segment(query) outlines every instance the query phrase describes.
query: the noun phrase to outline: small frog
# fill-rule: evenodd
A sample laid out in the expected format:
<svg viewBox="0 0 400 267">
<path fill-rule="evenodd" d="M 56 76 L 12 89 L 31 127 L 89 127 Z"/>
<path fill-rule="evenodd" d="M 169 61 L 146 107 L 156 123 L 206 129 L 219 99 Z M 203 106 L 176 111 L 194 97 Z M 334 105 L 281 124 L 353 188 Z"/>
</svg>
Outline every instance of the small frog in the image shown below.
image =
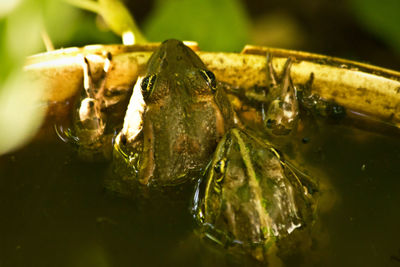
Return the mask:
<svg viewBox="0 0 400 267">
<path fill-rule="evenodd" d="M 79 55 L 83 72 L 83 89 L 74 109 L 72 119 L 72 127 L 64 130 L 64 127 L 60 125 L 55 126 L 56 133 L 64 142 L 73 144 L 77 149 L 78 157 L 87 161 L 107 161 L 111 160 L 112 154 L 112 140 L 115 134 L 115 129 L 121 127 L 124 113 L 127 104 L 128 94 L 125 90 L 120 90 L 120 88 L 106 88 L 109 70 L 114 67 L 112 63 L 112 55 L 109 53 L 105 53 L 104 65 L 97 82 L 93 77 L 89 62 L 87 58 Z"/>
<path fill-rule="evenodd" d="M 315 182 L 308 177 L 298 175 L 293 167 L 283 159 L 279 152 L 270 145 L 247 132 L 234 128 L 225 135 L 217 147 L 214 157 L 203 182 L 199 187 L 195 195 L 194 207 L 195 215 L 202 228 L 202 234 L 215 242 L 236 252 L 245 251 L 261 261 L 265 261 L 268 254 L 277 242 L 284 242 L 286 238 L 312 224 L 315 205 L 313 193 L 317 187 Z"/>
<path fill-rule="evenodd" d="M 183 183 L 195 174 L 203 170 L 207 164 L 220 139 L 231 124 L 230 108 L 222 90 L 217 90 L 217 82 L 213 73 L 206 68 L 204 64 L 194 52 L 180 41 L 174 40 L 167 40 L 155 51 L 149 60 L 146 74 L 138 79 L 133 91 L 132 96 L 125 117 L 123 127 L 116 137 L 114 147 L 114 165 L 117 171 L 122 174 L 124 186 L 132 186 L 136 183 L 147 186 L 168 186 Z"/>
<path fill-rule="evenodd" d="M 265 69 L 266 78 L 266 86 L 259 86 L 257 85 L 253 88 L 248 89 L 240 88 L 230 88 L 232 102 L 242 123 L 248 128 L 266 133 L 270 137 L 285 137 L 296 130 L 299 117 L 299 102 L 297 94 L 298 88 L 293 84 L 290 72 L 294 59 L 289 56 L 281 72 L 278 75 L 272 63 L 272 55 L 267 52 Z"/>
<path fill-rule="evenodd" d="M 277 135 L 285 135 L 290 133 L 296 126 L 299 115 L 299 108 L 296 93 L 296 89 L 291 79 L 290 71 L 293 61 L 291 57 L 288 58 L 284 66 L 283 72 L 279 81 L 272 64 L 272 56 L 268 52 L 267 57 L 267 76 L 269 87 L 268 98 L 271 100 L 266 109 L 263 113 L 263 117 L 266 128 L 271 131 L 272 134 Z"/>
</svg>

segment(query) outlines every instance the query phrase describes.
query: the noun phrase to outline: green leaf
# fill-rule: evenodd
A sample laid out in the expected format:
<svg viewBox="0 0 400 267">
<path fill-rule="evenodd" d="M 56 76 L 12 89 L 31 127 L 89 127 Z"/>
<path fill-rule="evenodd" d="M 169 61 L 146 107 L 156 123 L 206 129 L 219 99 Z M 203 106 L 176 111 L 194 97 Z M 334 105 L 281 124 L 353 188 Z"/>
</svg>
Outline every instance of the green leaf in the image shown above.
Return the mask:
<svg viewBox="0 0 400 267">
<path fill-rule="evenodd" d="M 2 61 L 0 69 L 0 154 L 8 152 L 19 147 L 30 139 L 34 135 L 41 124 L 44 114 L 44 109 L 40 106 L 40 101 L 42 94 L 42 88 L 33 86 L 31 82 L 24 76 L 23 69 L 23 65 L 28 55 L 42 51 L 43 47 L 40 33 L 43 27 L 40 11 L 42 7 L 42 1 L 30 1 L 26 0 L 10 12 L 0 22 L 0 54 Z"/>
<path fill-rule="evenodd" d="M 144 24 L 144 31 L 146 36 L 152 41 L 162 41 L 172 38 L 183 40 L 189 40 L 198 42 L 202 50 L 227 51 L 240 51 L 248 41 L 249 18 L 240 1 L 236 0 L 158 0 L 155 4 L 154 8 Z"/>
<path fill-rule="evenodd" d="M 38 86 L 33 86 L 31 82 L 24 75 L 21 70 L 16 70 L 8 76 L 6 80 L 1 85 L 2 89 L 0 93 L 0 155 L 18 148 L 30 140 L 36 133 L 40 126 L 45 114 L 45 109 L 41 103 L 42 87 Z"/>
<path fill-rule="evenodd" d="M 109 27 L 116 33 L 124 38 L 124 34 L 130 32 L 134 34 L 134 43 L 145 43 L 146 41 L 142 34 L 138 28 L 133 18 L 127 9 L 121 1 L 117 0 L 99 0 L 101 10 L 100 14 L 104 19 Z"/>
</svg>

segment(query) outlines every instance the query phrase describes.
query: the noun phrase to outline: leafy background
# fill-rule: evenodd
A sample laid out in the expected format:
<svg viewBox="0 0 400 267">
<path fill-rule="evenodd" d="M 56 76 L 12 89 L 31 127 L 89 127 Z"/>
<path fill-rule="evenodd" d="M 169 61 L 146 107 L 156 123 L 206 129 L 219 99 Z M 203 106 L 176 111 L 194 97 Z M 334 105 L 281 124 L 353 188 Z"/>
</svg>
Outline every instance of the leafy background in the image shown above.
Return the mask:
<svg viewBox="0 0 400 267">
<path fill-rule="evenodd" d="M 400 71 L 400 0 L 394 0 L 265 0 L 162 0 L 146 1 L 133 0 L 125 2 L 149 41 L 161 41 L 172 38 L 197 41 L 203 50 L 239 52 L 246 43 L 279 47 L 308 51 L 356 60 L 390 68 Z M 96 14 L 78 9 L 60 0 L 9 0 L 0 2 L 0 106 L 0 155 L 18 147 L 34 135 L 43 116 L 43 110 L 39 101 L 40 88 L 32 88 L 23 82 L 21 70 L 26 56 L 45 51 L 40 32 L 45 29 L 56 48 L 99 43 L 121 43 L 120 38 L 113 34 Z"/>
</svg>

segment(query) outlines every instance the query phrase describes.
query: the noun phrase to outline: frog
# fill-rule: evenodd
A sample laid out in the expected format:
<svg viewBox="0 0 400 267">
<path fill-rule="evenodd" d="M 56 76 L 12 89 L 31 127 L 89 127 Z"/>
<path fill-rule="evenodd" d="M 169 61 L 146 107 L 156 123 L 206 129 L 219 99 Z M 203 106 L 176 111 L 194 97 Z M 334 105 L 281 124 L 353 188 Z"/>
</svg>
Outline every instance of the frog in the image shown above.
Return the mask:
<svg viewBox="0 0 400 267">
<path fill-rule="evenodd" d="M 298 100 L 296 95 L 297 89 L 293 84 L 290 73 L 291 67 L 293 63 L 293 58 L 289 57 L 286 61 L 279 82 L 278 77 L 272 64 L 272 56 L 269 52 L 267 55 L 267 83 L 269 83 L 269 104 L 263 107 L 267 107 L 265 111 L 263 109 L 263 120 L 266 129 L 274 135 L 286 135 L 296 128 L 299 115 L 299 109 Z"/>
<path fill-rule="evenodd" d="M 119 185 L 114 180 L 113 187 L 134 187 L 138 185 L 146 188 L 175 186 L 189 181 L 204 169 L 222 136 L 233 124 L 233 111 L 223 90 L 218 90 L 215 76 L 204 64 L 195 52 L 178 40 L 167 40 L 153 53 L 148 62 L 146 73 L 137 80 L 127 110 L 122 128 L 115 138 L 114 142 L 113 163 L 117 172 L 122 176 L 123 185 Z M 123 192 L 123 188 L 117 190 Z"/>
<path fill-rule="evenodd" d="M 313 213 L 314 208 L 309 188 L 311 179 L 300 179 L 278 151 L 264 137 L 248 130 L 236 112 L 226 88 L 205 65 L 195 52 L 179 40 L 170 39 L 162 43 L 149 58 L 146 69 L 135 82 L 126 112 L 109 126 L 104 86 L 107 72 L 113 64 L 108 54 L 100 83 L 93 82 L 88 61 L 83 57 L 84 89 L 75 114 L 75 128 L 67 134 L 79 148 L 79 154 L 90 159 L 101 157 L 111 160 L 111 170 L 105 179 L 105 186 L 110 190 L 124 196 L 144 197 L 153 198 L 154 194 L 177 190 L 185 185 L 207 184 L 205 192 L 192 209 L 204 235 L 228 247 L 232 244 L 241 244 L 242 248 L 258 260 L 264 261 L 265 252 L 276 246 L 275 239 L 284 239 L 299 228 L 303 228 L 310 221 L 307 216 Z M 295 127 L 297 110 L 295 91 L 290 78 L 291 59 L 288 59 L 283 75 L 279 80 L 267 55 L 267 63 L 271 85 L 271 95 L 262 105 L 263 127 L 275 135 L 285 135 Z M 222 202 L 228 203 L 233 208 L 238 208 L 238 213 L 229 210 L 222 216 L 218 210 Z M 221 225 L 220 220 L 230 220 L 230 225 Z M 229 229 L 235 223 L 241 224 L 237 230 Z"/>
<path fill-rule="evenodd" d="M 224 135 L 217 148 L 203 180 L 199 185 L 195 194 L 193 210 L 196 220 L 200 226 L 199 235 L 222 247 L 227 248 L 236 254 L 245 252 L 260 261 L 265 262 L 279 246 L 285 246 L 289 239 L 291 243 L 295 234 L 297 240 L 304 240 L 307 230 L 313 223 L 315 216 L 318 183 L 310 177 L 299 172 L 296 167 L 284 158 L 282 154 L 266 141 L 259 138 L 252 132 L 236 128 L 232 128 Z"/>
<path fill-rule="evenodd" d="M 298 93 L 298 85 L 294 85 L 291 76 L 291 70 L 292 66 L 295 61 L 294 57 L 288 57 L 279 74 L 273 65 L 273 57 L 270 52 L 266 53 L 265 75 L 266 79 L 265 86 L 254 85 L 252 88 L 239 88 L 224 84 L 230 93 L 231 101 L 241 121 L 247 128 L 251 128 L 255 131 L 261 131 L 270 137 L 286 137 L 296 131 L 300 116 L 300 109 Z"/>
</svg>

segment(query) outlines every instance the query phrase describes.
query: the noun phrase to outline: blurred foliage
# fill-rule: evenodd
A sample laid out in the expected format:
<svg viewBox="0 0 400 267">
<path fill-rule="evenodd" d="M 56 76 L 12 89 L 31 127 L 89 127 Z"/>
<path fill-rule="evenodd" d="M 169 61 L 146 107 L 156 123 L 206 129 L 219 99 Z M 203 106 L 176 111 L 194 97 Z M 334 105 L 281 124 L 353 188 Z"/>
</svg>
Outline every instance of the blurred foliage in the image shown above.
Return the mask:
<svg viewBox="0 0 400 267">
<path fill-rule="evenodd" d="M 362 24 L 366 30 L 370 31 L 374 35 L 381 39 L 399 53 L 400 53 L 400 0 L 349 0 L 355 16 Z"/>
<path fill-rule="evenodd" d="M 202 50 L 221 51 L 240 51 L 245 44 L 249 42 L 249 31 L 250 23 L 248 15 L 239 0 L 159 0 L 155 2 L 154 8 L 149 15 L 143 26 L 145 36 L 152 41 L 161 41 L 172 38 L 187 40 L 197 41 Z"/>
<path fill-rule="evenodd" d="M 96 14 L 85 12 L 75 7 L 63 0 L 45 0 L 42 5 L 44 26 L 53 43 L 56 48 L 74 46 L 82 46 L 87 44 L 100 43 L 121 43 L 120 38 L 114 34 L 96 18 Z"/>
<path fill-rule="evenodd" d="M 22 2 L 13 0 L 9 0 L 8 5 L 7 11 L 3 8 L 4 3 L 0 4 L 1 15 L 0 20 L 0 54 L 2 61 L 0 67 L 0 154 L 7 152 L 21 145 L 34 135 L 39 126 L 44 115 L 44 110 L 40 105 L 41 88 L 33 88 L 25 78 L 22 69 L 26 56 L 38 52 L 43 47 L 41 39 L 42 18 L 40 10 L 40 5 L 37 5 L 37 1 L 26 1 Z"/>
<path fill-rule="evenodd" d="M 100 15 L 104 21 L 107 26 L 115 33 L 123 38 L 123 43 L 128 44 L 145 43 L 146 40 L 137 26 L 135 21 L 129 11 L 125 6 L 120 0 L 97 0 L 99 1 L 91 0 L 65 0 L 66 2 L 71 4 L 77 7 L 88 10 Z"/>
</svg>

